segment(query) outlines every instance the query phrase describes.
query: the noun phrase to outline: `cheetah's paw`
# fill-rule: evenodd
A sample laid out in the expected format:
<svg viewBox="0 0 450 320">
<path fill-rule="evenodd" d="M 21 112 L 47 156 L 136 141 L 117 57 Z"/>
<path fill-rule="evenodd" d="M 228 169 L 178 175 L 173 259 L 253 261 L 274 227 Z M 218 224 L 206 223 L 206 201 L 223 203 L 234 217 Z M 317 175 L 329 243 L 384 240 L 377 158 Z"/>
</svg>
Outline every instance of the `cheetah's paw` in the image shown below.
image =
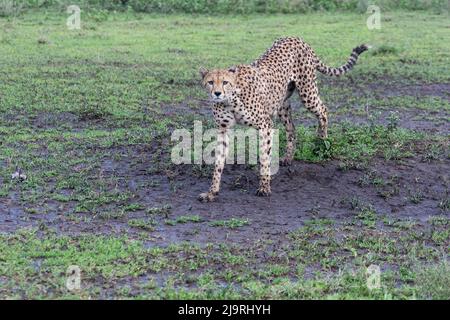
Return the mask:
<svg viewBox="0 0 450 320">
<path fill-rule="evenodd" d="M 205 193 L 201 193 L 198 197 L 198 200 L 201 202 L 206 203 L 214 201 L 216 197 L 213 193 L 209 192 Z"/>
<path fill-rule="evenodd" d="M 256 192 L 256 195 L 260 197 L 268 197 L 272 194 L 271 193 L 270 189 L 263 188 L 259 188 Z"/>
</svg>

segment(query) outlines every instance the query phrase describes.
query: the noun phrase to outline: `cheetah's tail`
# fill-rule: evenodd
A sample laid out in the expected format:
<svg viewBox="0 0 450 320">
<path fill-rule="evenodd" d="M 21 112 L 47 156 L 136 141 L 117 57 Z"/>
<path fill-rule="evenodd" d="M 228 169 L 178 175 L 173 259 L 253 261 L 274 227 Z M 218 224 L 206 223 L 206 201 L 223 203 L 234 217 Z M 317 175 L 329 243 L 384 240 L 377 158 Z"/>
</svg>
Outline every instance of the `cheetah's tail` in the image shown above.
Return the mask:
<svg viewBox="0 0 450 320">
<path fill-rule="evenodd" d="M 328 66 L 327 66 L 319 60 L 318 59 L 317 66 L 317 70 L 327 75 L 331 76 L 335 76 L 337 77 L 342 75 L 346 73 L 352 69 L 355 65 L 360 55 L 364 52 L 370 49 L 370 46 L 366 45 L 361 45 L 361 46 L 354 48 L 352 53 L 347 63 L 344 65 L 340 67 L 336 68 L 332 68 Z"/>
</svg>

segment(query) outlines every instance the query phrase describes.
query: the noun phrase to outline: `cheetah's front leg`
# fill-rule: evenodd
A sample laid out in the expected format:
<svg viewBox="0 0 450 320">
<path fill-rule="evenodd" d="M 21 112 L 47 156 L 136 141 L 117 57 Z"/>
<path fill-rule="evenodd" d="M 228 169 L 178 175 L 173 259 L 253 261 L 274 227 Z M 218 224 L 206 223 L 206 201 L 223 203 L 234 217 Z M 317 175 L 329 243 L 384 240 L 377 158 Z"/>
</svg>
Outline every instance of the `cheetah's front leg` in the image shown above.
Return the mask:
<svg viewBox="0 0 450 320">
<path fill-rule="evenodd" d="M 220 189 L 221 176 L 222 174 L 228 152 L 229 141 L 229 137 L 227 128 L 220 128 L 217 139 L 217 146 L 215 150 L 215 166 L 212 183 L 209 192 L 200 194 L 198 199 L 203 202 L 209 202 L 213 201 L 218 194 Z"/>
<path fill-rule="evenodd" d="M 259 129 L 260 149 L 260 183 L 259 188 L 256 193 L 256 195 L 261 196 L 269 196 L 271 193 L 271 185 L 270 187 L 271 175 L 270 170 L 272 149 L 273 131 L 271 126 Z"/>
</svg>

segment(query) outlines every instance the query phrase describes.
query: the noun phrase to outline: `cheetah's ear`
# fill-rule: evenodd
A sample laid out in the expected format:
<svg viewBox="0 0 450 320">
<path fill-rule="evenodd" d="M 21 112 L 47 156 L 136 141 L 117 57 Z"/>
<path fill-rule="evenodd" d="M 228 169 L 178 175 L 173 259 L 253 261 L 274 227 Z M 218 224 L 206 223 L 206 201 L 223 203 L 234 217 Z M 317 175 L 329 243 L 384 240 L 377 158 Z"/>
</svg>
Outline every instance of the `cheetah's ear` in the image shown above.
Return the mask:
<svg viewBox="0 0 450 320">
<path fill-rule="evenodd" d="M 205 78 L 205 77 L 209 72 L 209 70 L 203 67 L 202 66 L 199 70 L 200 76 L 203 78 L 201 79 Z"/>
<path fill-rule="evenodd" d="M 238 68 L 235 66 L 234 66 L 230 68 L 229 67 L 228 71 L 234 73 L 236 73 Z"/>
</svg>

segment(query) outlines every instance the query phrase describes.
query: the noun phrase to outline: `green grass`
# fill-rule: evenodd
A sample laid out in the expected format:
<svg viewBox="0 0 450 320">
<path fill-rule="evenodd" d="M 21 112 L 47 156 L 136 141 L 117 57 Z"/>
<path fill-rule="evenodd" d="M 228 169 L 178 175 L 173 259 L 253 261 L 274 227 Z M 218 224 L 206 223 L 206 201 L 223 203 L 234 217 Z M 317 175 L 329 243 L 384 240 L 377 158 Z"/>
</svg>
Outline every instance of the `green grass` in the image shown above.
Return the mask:
<svg viewBox="0 0 450 320">
<path fill-rule="evenodd" d="M 216 220 L 211 222 L 210 225 L 214 227 L 223 227 L 231 229 L 239 228 L 250 224 L 251 223 L 247 220 L 249 219 L 241 219 L 233 218 L 229 220 Z"/>
<path fill-rule="evenodd" d="M 297 128 L 297 140 L 299 141 L 295 155 L 295 159 L 300 160 L 305 160 L 311 162 L 318 162 L 326 160 L 335 159 L 345 161 L 362 161 L 373 158 L 376 154 L 382 156 L 387 160 L 404 158 L 412 155 L 412 147 L 415 142 L 424 139 L 424 135 L 417 132 L 397 128 L 393 129 L 383 126 L 356 126 L 349 123 L 345 123 L 330 128 L 329 139 L 325 141 L 317 139 L 317 135 L 314 128 L 307 128 L 301 127 Z M 281 137 L 283 146 L 285 138 Z"/>
<path fill-rule="evenodd" d="M 131 227 L 138 228 L 149 231 L 153 231 L 156 223 L 153 220 L 149 219 L 131 219 L 128 221 L 128 225 Z"/>
<path fill-rule="evenodd" d="M 328 105 L 336 107 L 329 118 L 348 113 L 364 115 L 367 104 L 373 109 L 392 111 L 385 124 L 332 121 L 329 140 L 317 141 L 314 126 L 297 126 L 298 145 L 295 160 L 324 164 L 338 160 L 342 169 L 367 168 L 374 159 L 399 162 L 412 156 L 429 163 L 448 158 L 448 136 L 442 133 L 430 134 L 406 129 L 399 124 L 404 112 L 420 111 L 420 115 L 436 118 L 433 112 L 441 112 L 443 121 L 448 117 L 449 103 L 446 97 L 416 97 L 411 94 L 383 97 L 354 95 L 351 88 L 366 88 L 374 84 L 407 86 L 450 82 L 450 43 L 442 40 L 448 36 L 448 16 L 424 12 L 385 11 L 382 30 L 370 32 L 365 25 L 366 15 L 351 13 L 334 14 L 323 12 L 304 15 L 191 16 L 187 15 L 143 15 L 132 12 L 91 12 L 83 16 L 81 31 L 68 31 L 65 26 L 66 13 L 49 9 L 0 19 L 0 208 L 11 201 L 24 212 L 23 221 L 39 219 L 37 229 L 2 232 L 0 236 L 0 298 L 212 298 L 409 299 L 420 298 L 449 299 L 448 286 L 449 223 L 447 215 L 435 216 L 427 222 L 393 221 L 357 198 L 349 199 L 351 217 L 350 221 L 314 220 L 289 233 L 281 248 L 266 240 L 238 245 L 230 241 L 214 243 L 168 243 L 162 247 L 152 242 L 156 229 L 190 227 L 234 234 L 253 227 L 250 219 L 207 220 L 200 213 L 172 217 L 172 208 L 167 198 L 157 201 L 153 197 L 163 178 L 169 181 L 171 190 L 158 191 L 172 195 L 183 192 L 171 174 L 178 169 L 169 162 L 170 133 L 176 128 L 190 128 L 194 120 L 203 120 L 206 128 L 213 126 L 211 116 L 202 116 L 204 93 L 199 86 L 198 67 L 224 67 L 254 61 L 278 36 L 301 35 L 329 65 L 342 65 L 354 47 L 362 42 L 374 45 L 374 53 L 363 55 L 352 75 L 332 82 L 321 76 L 321 94 Z M 51 222 L 56 211 L 71 225 L 84 225 L 98 218 L 113 230 L 119 223 L 125 234 L 65 234 L 53 229 Z M 375 172 L 368 172 L 356 183 L 362 187 L 372 187 L 386 200 L 395 192 L 392 180 L 382 178 Z M 68 265 L 79 265 L 83 275 L 81 292 L 70 292 L 64 288 Z M 365 284 L 365 270 L 371 263 L 382 266 L 382 289 L 370 292 Z M 419 190 L 408 190 L 407 198 L 411 205 L 422 202 Z M 450 206 L 448 194 L 441 194 L 438 208 L 446 214 Z M 24 182 L 10 179 L 18 166 L 28 176 Z M 193 168 L 192 179 L 210 174 L 202 168 Z M 128 185 L 130 175 L 139 176 L 137 185 Z"/>
<path fill-rule="evenodd" d="M 202 218 L 200 216 L 196 215 L 187 215 L 183 216 L 180 216 L 175 219 L 169 220 L 171 219 L 165 220 L 165 223 L 168 225 L 184 224 L 190 222 L 197 223 L 202 222 Z"/>
<path fill-rule="evenodd" d="M 261 241 L 245 247 L 234 244 L 208 244 L 204 246 L 188 243 L 173 244 L 167 247 L 146 247 L 141 241 L 119 237 L 89 235 L 71 236 L 58 236 L 52 233 L 39 233 L 35 230 L 21 230 L 12 235 L 1 234 L 0 247 L 2 254 L 0 261 L 0 295 L 4 298 L 71 298 L 102 297 L 105 293 L 98 289 L 99 283 L 110 288 L 115 297 L 130 298 L 200 298 L 315 299 L 319 298 L 346 299 L 412 299 L 419 298 L 448 299 L 448 264 L 443 259 L 448 242 L 443 242 L 430 234 L 424 235 L 419 225 L 411 225 L 406 229 L 396 224 L 384 230 L 361 229 L 349 221 L 340 225 L 336 225 L 326 220 L 312 220 L 302 228 L 289 234 L 290 241 L 284 246 L 273 249 L 270 241 Z M 69 265 L 77 265 L 82 271 L 82 286 L 80 291 L 70 292 L 65 288 L 66 272 Z M 381 288 L 372 291 L 367 288 L 365 270 L 371 264 L 382 266 Z M 429 220 L 435 224 L 435 231 L 446 232 L 449 219 Z M 162 284 L 157 281 L 163 273 L 166 279 Z M 313 274 L 309 273 L 310 268 L 315 270 Z M 345 270 L 338 272 L 345 265 Z M 261 260 L 264 255 L 269 258 Z"/>
</svg>

